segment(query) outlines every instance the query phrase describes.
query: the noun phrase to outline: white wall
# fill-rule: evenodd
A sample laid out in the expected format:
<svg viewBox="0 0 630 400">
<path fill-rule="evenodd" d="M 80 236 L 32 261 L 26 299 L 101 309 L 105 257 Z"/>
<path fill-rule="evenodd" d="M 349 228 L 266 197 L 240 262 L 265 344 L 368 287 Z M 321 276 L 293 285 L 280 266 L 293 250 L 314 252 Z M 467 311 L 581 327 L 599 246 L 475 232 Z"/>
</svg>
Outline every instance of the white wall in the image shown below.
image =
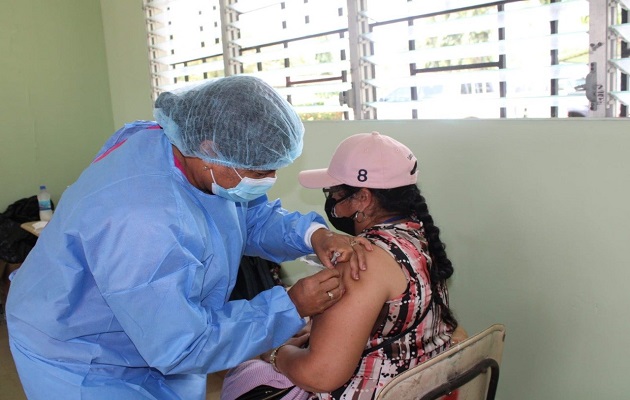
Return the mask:
<svg viewBox="0 0 630 400">
<path fill-rule="evenodd" d="M 329 122 L 306 123 L 305 153 L 291 166 L 279 172 L 279 182 L 270 195 L 281 197 L 288 209 L 323 211 L 323 196 L 319 192 L 298 187 L 296 179 L 298 170 L 324 167 L 337 144 L 349 134 L 377 130 L 401 140 L 414 150 L 421 164 L 420 184 L 456 269 L 451 284 L 451 300 L 460 321 L 472 334 L 497 321 L 507 326 L 506 345 L 497 398 L 502 400 L 565 399 L 580 400 L 628 398 L 626 383 L 630 350 L 624 343 L 630 332 L 630 320 L 626 308 L 630 305 L 628 255 L 630 218 L 627 210 L 630 203 L 630 123 L 626 120 L 579 120 L 500 120 Z M 151 103 L 146 96 L 149 70 L 145 68 L 146 38 L 138 36 L 144 27 L 140 0 L 103 0 L 102 5 L 114 116 L 116 127 L 130 119 L 150 118 Z M 294 277 L 302 273 L 295 263 L 285 266 Z M 124 26 L 128 35 L 119 35 L 114 27 Z"/>
</svg>

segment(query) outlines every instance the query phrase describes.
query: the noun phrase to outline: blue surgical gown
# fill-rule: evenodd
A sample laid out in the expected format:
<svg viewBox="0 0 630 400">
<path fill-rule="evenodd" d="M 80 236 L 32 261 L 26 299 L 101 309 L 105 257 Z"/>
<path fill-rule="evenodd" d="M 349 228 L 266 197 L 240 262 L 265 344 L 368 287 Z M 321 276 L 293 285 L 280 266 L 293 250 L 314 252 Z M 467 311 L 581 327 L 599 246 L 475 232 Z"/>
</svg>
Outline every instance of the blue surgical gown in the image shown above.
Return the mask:
<svg viewBox="0 0 630 400">
<path fill-rule="evenodd" d="M 28 399 L 205 399 L 206 374 L 228 368 L 282 343 L 305 325 L 285 290 L 279 287 L 263 292 L 250 301 L 228 301 L 243 254 L 262 257 L 279 263 L 313 252 L 305 243 L 304 234 L 312 222 L 325 223 L 319 215 L 286 212 L 278 200 L 270 202 L 265 197 L 249 203 L 236 203 L 202 192 L 190 184 L 175 164 L 171 145 L 161 129 L 153 123 L 139 121 L 127 125 L 110 139 L 97 158 L 63 194 L 53 217 L 13 279 L 7 306 L 7 315 L 11 350 Z"/>
</svg>

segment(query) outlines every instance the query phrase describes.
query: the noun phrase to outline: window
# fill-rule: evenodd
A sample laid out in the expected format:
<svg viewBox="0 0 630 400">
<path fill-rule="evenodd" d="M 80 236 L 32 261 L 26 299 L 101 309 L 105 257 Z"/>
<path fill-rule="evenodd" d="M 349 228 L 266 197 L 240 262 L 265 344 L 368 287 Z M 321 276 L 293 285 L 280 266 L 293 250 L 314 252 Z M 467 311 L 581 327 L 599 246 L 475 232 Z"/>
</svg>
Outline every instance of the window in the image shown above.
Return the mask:
<svg viewBox="0 0 630 400">
<path fill-rule="evenodd" d="M 612 2 L 605 0 L 448 0 L 437 2 L 422 0 L 319 0 L 315 2 L 300 0 L 145 0 L 154 94 L 233 74 L 252 74 L 267 81 L 292 103 L 304 120 L 341 119 L 499 118 L 598 117 L 627 117 L 630 97 L 627 72 L 630 68 L 626 35 L 630 36 L 627 0 Z"/>
</svg>

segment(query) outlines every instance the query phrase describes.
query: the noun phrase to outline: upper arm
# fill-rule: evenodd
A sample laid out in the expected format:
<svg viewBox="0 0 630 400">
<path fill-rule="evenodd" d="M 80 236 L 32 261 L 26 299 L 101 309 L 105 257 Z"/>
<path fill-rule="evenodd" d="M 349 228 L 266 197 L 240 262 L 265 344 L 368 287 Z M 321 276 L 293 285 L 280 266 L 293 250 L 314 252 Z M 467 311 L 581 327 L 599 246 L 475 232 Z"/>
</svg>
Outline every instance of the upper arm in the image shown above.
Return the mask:
<svg viewBox="0 0 630 400">
<path fill-rule="evenodd" d="M 293 368 L 287 368 L 289 377 L 300 386 L 313 388 L 317 391 L 330 391 L 339 387 L 349 379 L 357 366 L 373 327 L 384 304 L 387 300 L 401 293 L 406 286 L 406 278 L 393 258 L 382 249 L 376 248 L 367 255 L 367 270 L 362 273 L 358 281 L 351 278 L 349 264 L 340 265 L 346 292 L 339 302 L 321 314 L 313 318 L 313 322 L 308 350 L 304 350 L 300 362 Z"/>
</svg>

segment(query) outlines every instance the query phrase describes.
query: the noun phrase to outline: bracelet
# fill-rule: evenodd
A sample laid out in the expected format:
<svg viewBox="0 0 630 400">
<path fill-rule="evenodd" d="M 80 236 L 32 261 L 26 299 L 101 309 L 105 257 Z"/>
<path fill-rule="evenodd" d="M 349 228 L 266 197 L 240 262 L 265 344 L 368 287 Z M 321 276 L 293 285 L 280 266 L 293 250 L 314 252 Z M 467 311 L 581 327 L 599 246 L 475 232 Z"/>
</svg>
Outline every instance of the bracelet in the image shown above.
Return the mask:
<svg viewBox="0 0 630 400">
<path fill-rule="evenodd" d="M 275 371 L 279 373 L 280 373 L 276 365 L 277 354 L 280 349 L 286 345 L 287 344 L 283 344 L 276 348 L 272 351 L 269 357 L 269 362 L 274 370 Z"/>
</svg>

